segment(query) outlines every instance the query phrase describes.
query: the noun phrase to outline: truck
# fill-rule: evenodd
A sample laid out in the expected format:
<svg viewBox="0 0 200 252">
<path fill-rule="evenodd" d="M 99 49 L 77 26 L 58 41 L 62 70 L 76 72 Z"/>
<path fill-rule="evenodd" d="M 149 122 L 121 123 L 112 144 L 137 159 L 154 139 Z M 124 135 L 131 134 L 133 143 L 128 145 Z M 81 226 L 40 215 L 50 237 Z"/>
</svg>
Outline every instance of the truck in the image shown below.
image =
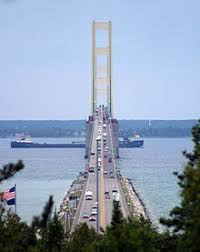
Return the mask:
<svg viewBox="0 0 200 252">
<path fill-rule="evenodd" d="M 119 192 L 115 192 L 117 191 L 111 193 L 113 193 L 113 200 L 118 201 L 120 200 L 120 196 Z"/>
</svg>

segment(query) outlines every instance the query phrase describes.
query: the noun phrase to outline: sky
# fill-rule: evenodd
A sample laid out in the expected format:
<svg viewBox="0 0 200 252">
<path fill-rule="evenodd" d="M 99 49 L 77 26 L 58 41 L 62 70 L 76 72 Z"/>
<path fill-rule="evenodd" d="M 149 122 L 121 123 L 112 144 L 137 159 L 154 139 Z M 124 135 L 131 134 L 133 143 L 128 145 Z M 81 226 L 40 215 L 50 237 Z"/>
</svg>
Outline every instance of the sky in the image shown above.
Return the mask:
<svg viewBox="0 0 200 252">
<path fill-rule="evenodd" d="M 79 119 L 86 119 L 90 112 L 91 95 L 92 51 L 92 21 L 112 21 L 112 75 L 114 107 L 114 117 L 121 119 L 195 119 L 200 117 L 200 0 L 100 0 L 0 0 L 0 119 L 56 119 L 60 120 Z"/>
</svg>

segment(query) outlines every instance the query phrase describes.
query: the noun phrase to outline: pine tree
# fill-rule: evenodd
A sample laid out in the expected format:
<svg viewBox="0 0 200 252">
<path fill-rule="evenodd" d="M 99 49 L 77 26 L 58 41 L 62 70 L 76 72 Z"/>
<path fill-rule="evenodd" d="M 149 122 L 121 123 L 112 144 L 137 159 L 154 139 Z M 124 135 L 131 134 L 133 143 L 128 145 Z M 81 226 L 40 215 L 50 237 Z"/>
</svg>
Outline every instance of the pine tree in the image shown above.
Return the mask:
<svg viewBox="0 0 200 252">
<path fill-rule="evenodd" d="M 120 208 L 120 202 L 115 200 L 113 200 L 113 211 L 112 216 L 111 227 L 113 227 L 113 228 L 118 224 L 122 223 L 123 219 L 123 215 Z"/>
<path fill-rule="evenodd" d="M 47 231 L 47 245 L 46 247 L 48 252 L 60 252 L 61 250 L 62 244 L 64 240 L 64 231 L 63 226 L 59 220 L 56 212 L 55 210 L 53 218 L 50 219 L 48 224 Z"/>
<path fill-rule="evenodd" d="M 81 223 L 83 224 L 78 225 L 75 230 L 71 235 L 68 241 L 66 242 L 64 251 L 68 252 L 91 252 L 96 251 L 96 243 L 98 239 L 98 237 L 94 229 L 95 228 L 89 228 L 87 224 L 85 223 Z"/>
<path fill-rule="evenodd" d="M 0 182 L 1 182 L 8 179 L 14 175 L 16 173 L 24 168 L 24 165 L 22 161 L 20 159 L 16 164 L 10 163 L 3 166 L 3 169 L 0 169 Z"/>
<path fill-rule="evenodd" d="M 200 119 L 198 124 L 193 127 L 192 132 L 193 139 L 194 145 L 194 149 L 192 153 L 187 153 L 185 150 L 184 154 L 188 161 L 186 166 L 182 174 L 176 173 L 179 181 L 178 183 L 181 188 L 181 201 L 180 206 L 175 207 L 170 214 L 171 218 L 167 219 L 161 218 L 160 222 L 168 227 L 172 228 L 174 234 L 178 234 L 180 243 L 180 249 L 188 251 L 199 251 L 200 247 L 200 237 L 199 239 L 200 231 Z"/>
<path fill-rule="evenodd" d="M 44 207 L 42 214 L 39 216 L 34 217 L 32 222 L 31 227 L 38 235 L 39 237 L 39 241 L 38 246 L 39 244 L 39 249 L 46 251 L 47 251 L 47 238 L 48 228 L 48 224 L 51 219 L 51 216 L 54 202 L 53 200 L 53 196 L 50 196 L 49 199 Z"/>
</svg>

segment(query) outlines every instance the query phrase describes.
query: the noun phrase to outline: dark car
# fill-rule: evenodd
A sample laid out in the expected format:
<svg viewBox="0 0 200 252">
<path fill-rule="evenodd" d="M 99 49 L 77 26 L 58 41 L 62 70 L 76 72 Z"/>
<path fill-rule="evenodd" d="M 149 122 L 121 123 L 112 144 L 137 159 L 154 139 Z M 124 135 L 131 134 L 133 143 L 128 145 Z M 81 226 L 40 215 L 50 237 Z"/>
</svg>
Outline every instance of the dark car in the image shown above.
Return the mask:
<svg viewBox="0 0 200 252">
<path fill-rule="evenodd" d="M 110 196 L 108 191 L 105 192 L 105 197 L 106 199 L 110 199 Z"/>
<path fill-rule="evenodd" d="M 85 213 L 83 213 L 82 218 L 84 219 L 88 219 L 89 218 L 89 214 Z"/>
</svg>

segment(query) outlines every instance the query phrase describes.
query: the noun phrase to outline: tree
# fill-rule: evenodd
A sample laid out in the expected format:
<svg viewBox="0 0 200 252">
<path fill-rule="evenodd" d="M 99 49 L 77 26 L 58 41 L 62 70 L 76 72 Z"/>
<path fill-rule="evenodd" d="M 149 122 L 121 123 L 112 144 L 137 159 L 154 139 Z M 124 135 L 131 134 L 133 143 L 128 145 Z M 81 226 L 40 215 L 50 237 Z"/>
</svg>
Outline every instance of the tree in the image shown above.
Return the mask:
<svg viewBox="0 0 200 252">
<path fill-rule="evenodd" d="M 115 252 L 144 251 L 160 251 L 157 245 L 161 239 L 165 240 L 160 233 L 153 227 L 149 220 L 145 220 L 144 218 L 132 217 L 133 218 L 124 219 L 122 213 L 120 209 L 120 201 L 113 201 L 113 213 L 112 218 L 111 225 L 107 227 L 103 237 L 99 245 L 99 251 Z"/>
<path fill-rule="evenodd" d="M 81 223 L 83 224 L 78 225 L 75 230 L 71 235 L 68 241 L 66 242 L 64 251 L 68 252 L 91 252 L 96 251 L 98 237 L 94 229 L 95 228 L 89 228 L 86 223 Z"/>
<path fill-rule="evenodd" d="M 16 173 L 24 168 L 24 165 L 22 161 L 20 159 L 16 164 L 10 163 L 6 165 L 3 166 L 3 169 L 0 169 L 0 182 L 1 182 L 10 178 L 11 177 Z"/>
<path fill-rule="evenodd" d="M 55 210 L 53 218 L 50 219 L 48 223 L 47 232 L 47 243 L 46 247 L 48 252 L 60 252 L 62 247 L 62 244 L 64 240 L 64 231 L 63 226 L 59 220 L 56 212 Z"/>
<path fill-rule="evenodd" d="M 175 173 L 177 176 L 179 181 L 178 183 L 181 189 L 181 201 L 180 206 L 175 207 L 170 213 L 170 219 L 161 218 L 160 221 L 163 224 L 172 229 L 174 234 L 178 234 L 179 248 L 183 251 L 199 251 L 200 245 L 200 241 L 199 237 L 200 231 L 200 119 L 197 124 L 193 127 L 192 132 L 193 139 L 194 145 L 194 149 L 192 153 L 187 153 L 185 150 L 184 155 L 188 161 L 182 174 Z"/>
<path fill-rule="evenodd" d="M 38 246 L 40 250 L 48 251 L 48 236 L 47 238 L 48 230 L 48 223 L 49 223 L 51 219 L 51 215 L 53 207 L 54 202 L 53 200 L 53 196 L 50 196 L 48 201 L 45 206 L 41 215 L 42 216 L 38 216 L 34 217 L 31 226 L 34 231 L 35 229 L 35 233 L 37 233 L 39 238 L 38 241 Z"/>
<path fill-rule="evenodd" d="M 123 215 L 120 208 L 120 202 L 115 200 L 113 200 L 113 210 L 112 214 L 111 227 L 113 227 L 113 228 L 118 224 L 122 223 L 123 219 Z"/>
<path fill-rule="evenodd" d="M 26 223 L 21 221 L 19 216 L 18 216 L 10 211 L 11 210 L 6 211 L 0 204 L 0 251 L 4 252 L 11 251 L 19 252 L 24 251 L 30 251 L 35 247 L 37 240 L 35 233 Z"/>
<path fill-rule="evenodd" d="M 4 252 L 5 251 L 20 251 L 18 252 L 25 251 L 33 251 L 37 241 L 36 236 L 32 229 L 24 222 L 22 222 L 19 216 L 11 212 L 11 210 L 6 211 L 2 204 L 0 204 L 0 251 Z M 20 159 L 16 164 L 12 163 L 10 163 L 6 165 L 5 164 L 1 170 L 0 168 L 0 183 L 3 181 L 8 179 L 12 177 L 16 173 L 24 168 L 24 165 Z"/>
</svg>

